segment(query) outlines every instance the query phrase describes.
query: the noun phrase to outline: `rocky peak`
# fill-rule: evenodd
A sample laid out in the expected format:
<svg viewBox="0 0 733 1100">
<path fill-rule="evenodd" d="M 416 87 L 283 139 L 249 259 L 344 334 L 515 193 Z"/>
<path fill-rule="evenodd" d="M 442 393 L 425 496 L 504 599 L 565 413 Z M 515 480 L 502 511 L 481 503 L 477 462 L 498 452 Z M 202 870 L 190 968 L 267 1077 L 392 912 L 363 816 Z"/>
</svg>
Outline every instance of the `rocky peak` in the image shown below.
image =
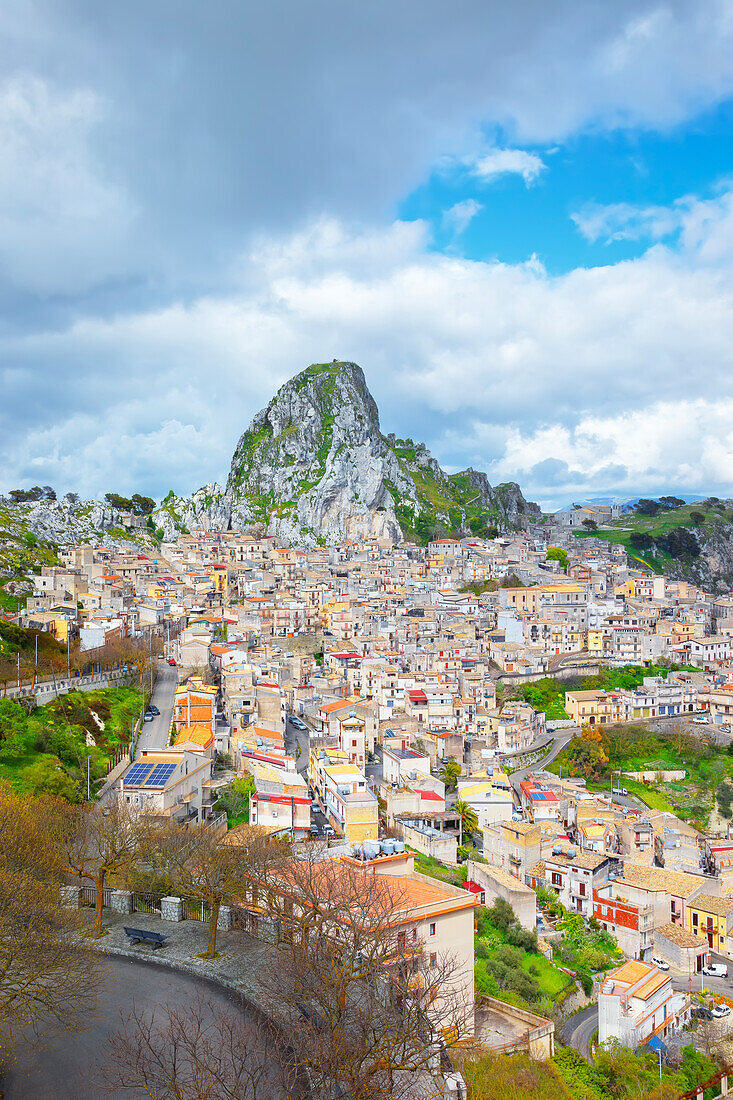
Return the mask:
<svg viewBox="0 0 733 1100">
<path fill-rule="evenodd" d="M 400 542 L 406 537 L 422 542 L 441 534 L 487 534 L 494 530 L 524 525 L 525 519 L 540 513 L 536 506 L 527 506 L 517 486 L 501 486 L 493 490 L 485 475 L 471 469 L 459 475 L 446 475 L 424 443 L 381 434 L 377 405 L 368 389 L 362 368 L 352 362 L 334 362 L 310 366 L 283 385 L 264 410 L 258 412 L 236 446 L 224 496 L 233 526 L 262 523 L 272 532 L 299 542 L 330 541 L 379 535 Z"/>
</svg>

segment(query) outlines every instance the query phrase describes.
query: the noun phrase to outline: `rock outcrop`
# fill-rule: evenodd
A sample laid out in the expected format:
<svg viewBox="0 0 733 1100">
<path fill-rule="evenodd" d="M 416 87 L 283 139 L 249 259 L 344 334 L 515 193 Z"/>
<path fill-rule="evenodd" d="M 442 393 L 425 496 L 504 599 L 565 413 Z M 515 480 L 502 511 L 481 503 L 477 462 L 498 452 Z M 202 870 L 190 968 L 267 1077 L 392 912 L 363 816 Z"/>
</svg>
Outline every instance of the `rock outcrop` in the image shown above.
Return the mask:
<svg viewBox="0 0 733 1100">
<path fill-rule="evenodd" d="M 359 366 L 349 361 L 312 365 L 285 383 L 265 408 L 256 415 L 236 446 L 225 488 L 211 483 L 185 498 L 170 492 L 151 513 L 149 531 L 135 530 L 128 537 L 139 544 L 175 539 L 180 533 L 203 529 L 261 529 L 295 545 L 331 544 L 348 539 L 379 537 L 398 543 L 406 539 L 422 543 L 436 537 L 473 535 L 484 536 L 516 530 L 540 519 L 539 507 L 526 501 L 515 482 L 492 487 L 485 474 L 471 469 L 455 474 L 446 474 L 424 444 L 381 433 L 378 409 Z M 13 506 L 19 523 L 50 544 L 100 539 L 123 545 L 129 535 L 122 529 L 123 514 L 105 502 L 79 502 L 71 495 L 58 502 L 39 502 Z"/>
<path fill-rule="evenodd" d="M 520 527 L 541 515 L 536 505 L 527 503 L 515 483 L 492 488 L 485 475 L 472 470 L 448 476 L 423 444 L 382 435 L 377 407 L 359 366 L 348 361 L 312 365 L 286 383 L 252 422 L 237 444 L 223 498 L 215 503 L 234 528 L 260 523 L 270 532 L 295 543 L 332 542 L 365 537 L 383 537 L 397 543 L 408 537 L 421 542 L 443 535 L 481 534 Z"/>
</svg>

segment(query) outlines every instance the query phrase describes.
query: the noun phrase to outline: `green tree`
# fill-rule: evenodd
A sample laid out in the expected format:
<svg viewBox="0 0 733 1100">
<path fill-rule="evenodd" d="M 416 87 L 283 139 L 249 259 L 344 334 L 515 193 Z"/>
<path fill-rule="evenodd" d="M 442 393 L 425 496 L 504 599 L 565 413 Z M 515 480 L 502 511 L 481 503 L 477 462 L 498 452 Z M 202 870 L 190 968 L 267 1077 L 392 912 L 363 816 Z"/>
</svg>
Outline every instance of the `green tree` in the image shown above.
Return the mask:
<svg viewBox="0 0 733 1100">
<path fill-rule="evenodd" d="M 705 515 L 701 512 L 696 510 L 690 512 L 690 518 L 692 522 L 696 527 L 700 527 L 705 521 Z"/>
<path fill-rule="evenodd" d="M 547 560 L 557 560 L 561 565 L 564 571 L 567 571 L 568 563 L 568 553 L 564 548 L 552 546 L 548 548 L 546 556 Z"/>
<path fill-rule="evenodd" d="M 464 835 L 467 833 L 471 833 L 478 828 L 479 823 L 478 816 L 472 806 L 466 802 L 458 799 L 453 806 L 454 811 L 460 815 Z"/>
<path fill-rule="evenodd" d="M 589 518 L 582 521 L 582 526 L 588 531 L 597 531 L 597 524 L 595 520 Z"/>
<path fill-rule="evenodd" d="M 446 792 L 449 793 L 457 789 L 457 780 L 461 773 L 461 765 L 453 758 L 448 758 L 441 767 L 439 774 L 445 784 Z"/>
<path fill-rule="evenodd" d="M 23 707 L 8 700 L 0 700 L 0 760 L 13 760 L 23 755 L 28 749 L 29 736 L 27 715 Z"/>
<path fill-rule="evenodd" d="M 23 770 L 21 777 L 33 795 L 52 795 L 65 800 L 70 803 L 79 803 L 81 797 L 78 785 L 65 770 L 56 756 L 45 756 Z"/>
</svg>

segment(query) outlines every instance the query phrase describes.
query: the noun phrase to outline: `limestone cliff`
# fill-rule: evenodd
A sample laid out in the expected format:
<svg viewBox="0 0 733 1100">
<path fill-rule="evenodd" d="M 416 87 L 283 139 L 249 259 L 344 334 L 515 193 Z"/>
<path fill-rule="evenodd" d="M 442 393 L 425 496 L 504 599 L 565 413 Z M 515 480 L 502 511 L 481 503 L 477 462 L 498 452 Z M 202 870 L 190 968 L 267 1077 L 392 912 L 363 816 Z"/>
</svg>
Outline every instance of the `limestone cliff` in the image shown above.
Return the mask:
<svg viewBox="0 0 733 1100">
<path fill-rule="evenodd" d="M 286 383 L 254 419 L 236 446 L 225 491 L 215 506 L 228 512 L 231 527 L 262 523 L 269 531 L 294 542 L 334 542 L 348 538 L 378 536 L 401 542 L 406 537 L 420 542 L 445 535 L 483 534 L 525 526 L 527 521 L 539 519 L 539 508 L 525 501 L 518 486 L 512 483 L 492 489 L 485 475 L 472 470 L 453 475 L 446 474 L 422 443 L 381 434 L 378 410 L 360 367 L 349 362 L 312 365 Z"/>
</svg>

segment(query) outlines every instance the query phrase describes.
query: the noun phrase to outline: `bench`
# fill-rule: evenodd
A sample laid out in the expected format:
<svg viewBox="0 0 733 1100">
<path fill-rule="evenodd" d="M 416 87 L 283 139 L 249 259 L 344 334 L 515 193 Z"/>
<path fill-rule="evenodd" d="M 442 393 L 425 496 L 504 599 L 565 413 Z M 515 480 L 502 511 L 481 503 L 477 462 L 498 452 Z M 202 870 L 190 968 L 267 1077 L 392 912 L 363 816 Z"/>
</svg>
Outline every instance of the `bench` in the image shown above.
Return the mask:
<svg viewBox="0 0 733 1100">
<path fill-rule="evenodd" d="M 143 942 L 152 944 L 154 949 L 161 947 L 168 938 L 166 935 L 153 931 L 124 927 L 124 932 L 129 938 L 132 944 L 136 944 Z"/>
</svg>

